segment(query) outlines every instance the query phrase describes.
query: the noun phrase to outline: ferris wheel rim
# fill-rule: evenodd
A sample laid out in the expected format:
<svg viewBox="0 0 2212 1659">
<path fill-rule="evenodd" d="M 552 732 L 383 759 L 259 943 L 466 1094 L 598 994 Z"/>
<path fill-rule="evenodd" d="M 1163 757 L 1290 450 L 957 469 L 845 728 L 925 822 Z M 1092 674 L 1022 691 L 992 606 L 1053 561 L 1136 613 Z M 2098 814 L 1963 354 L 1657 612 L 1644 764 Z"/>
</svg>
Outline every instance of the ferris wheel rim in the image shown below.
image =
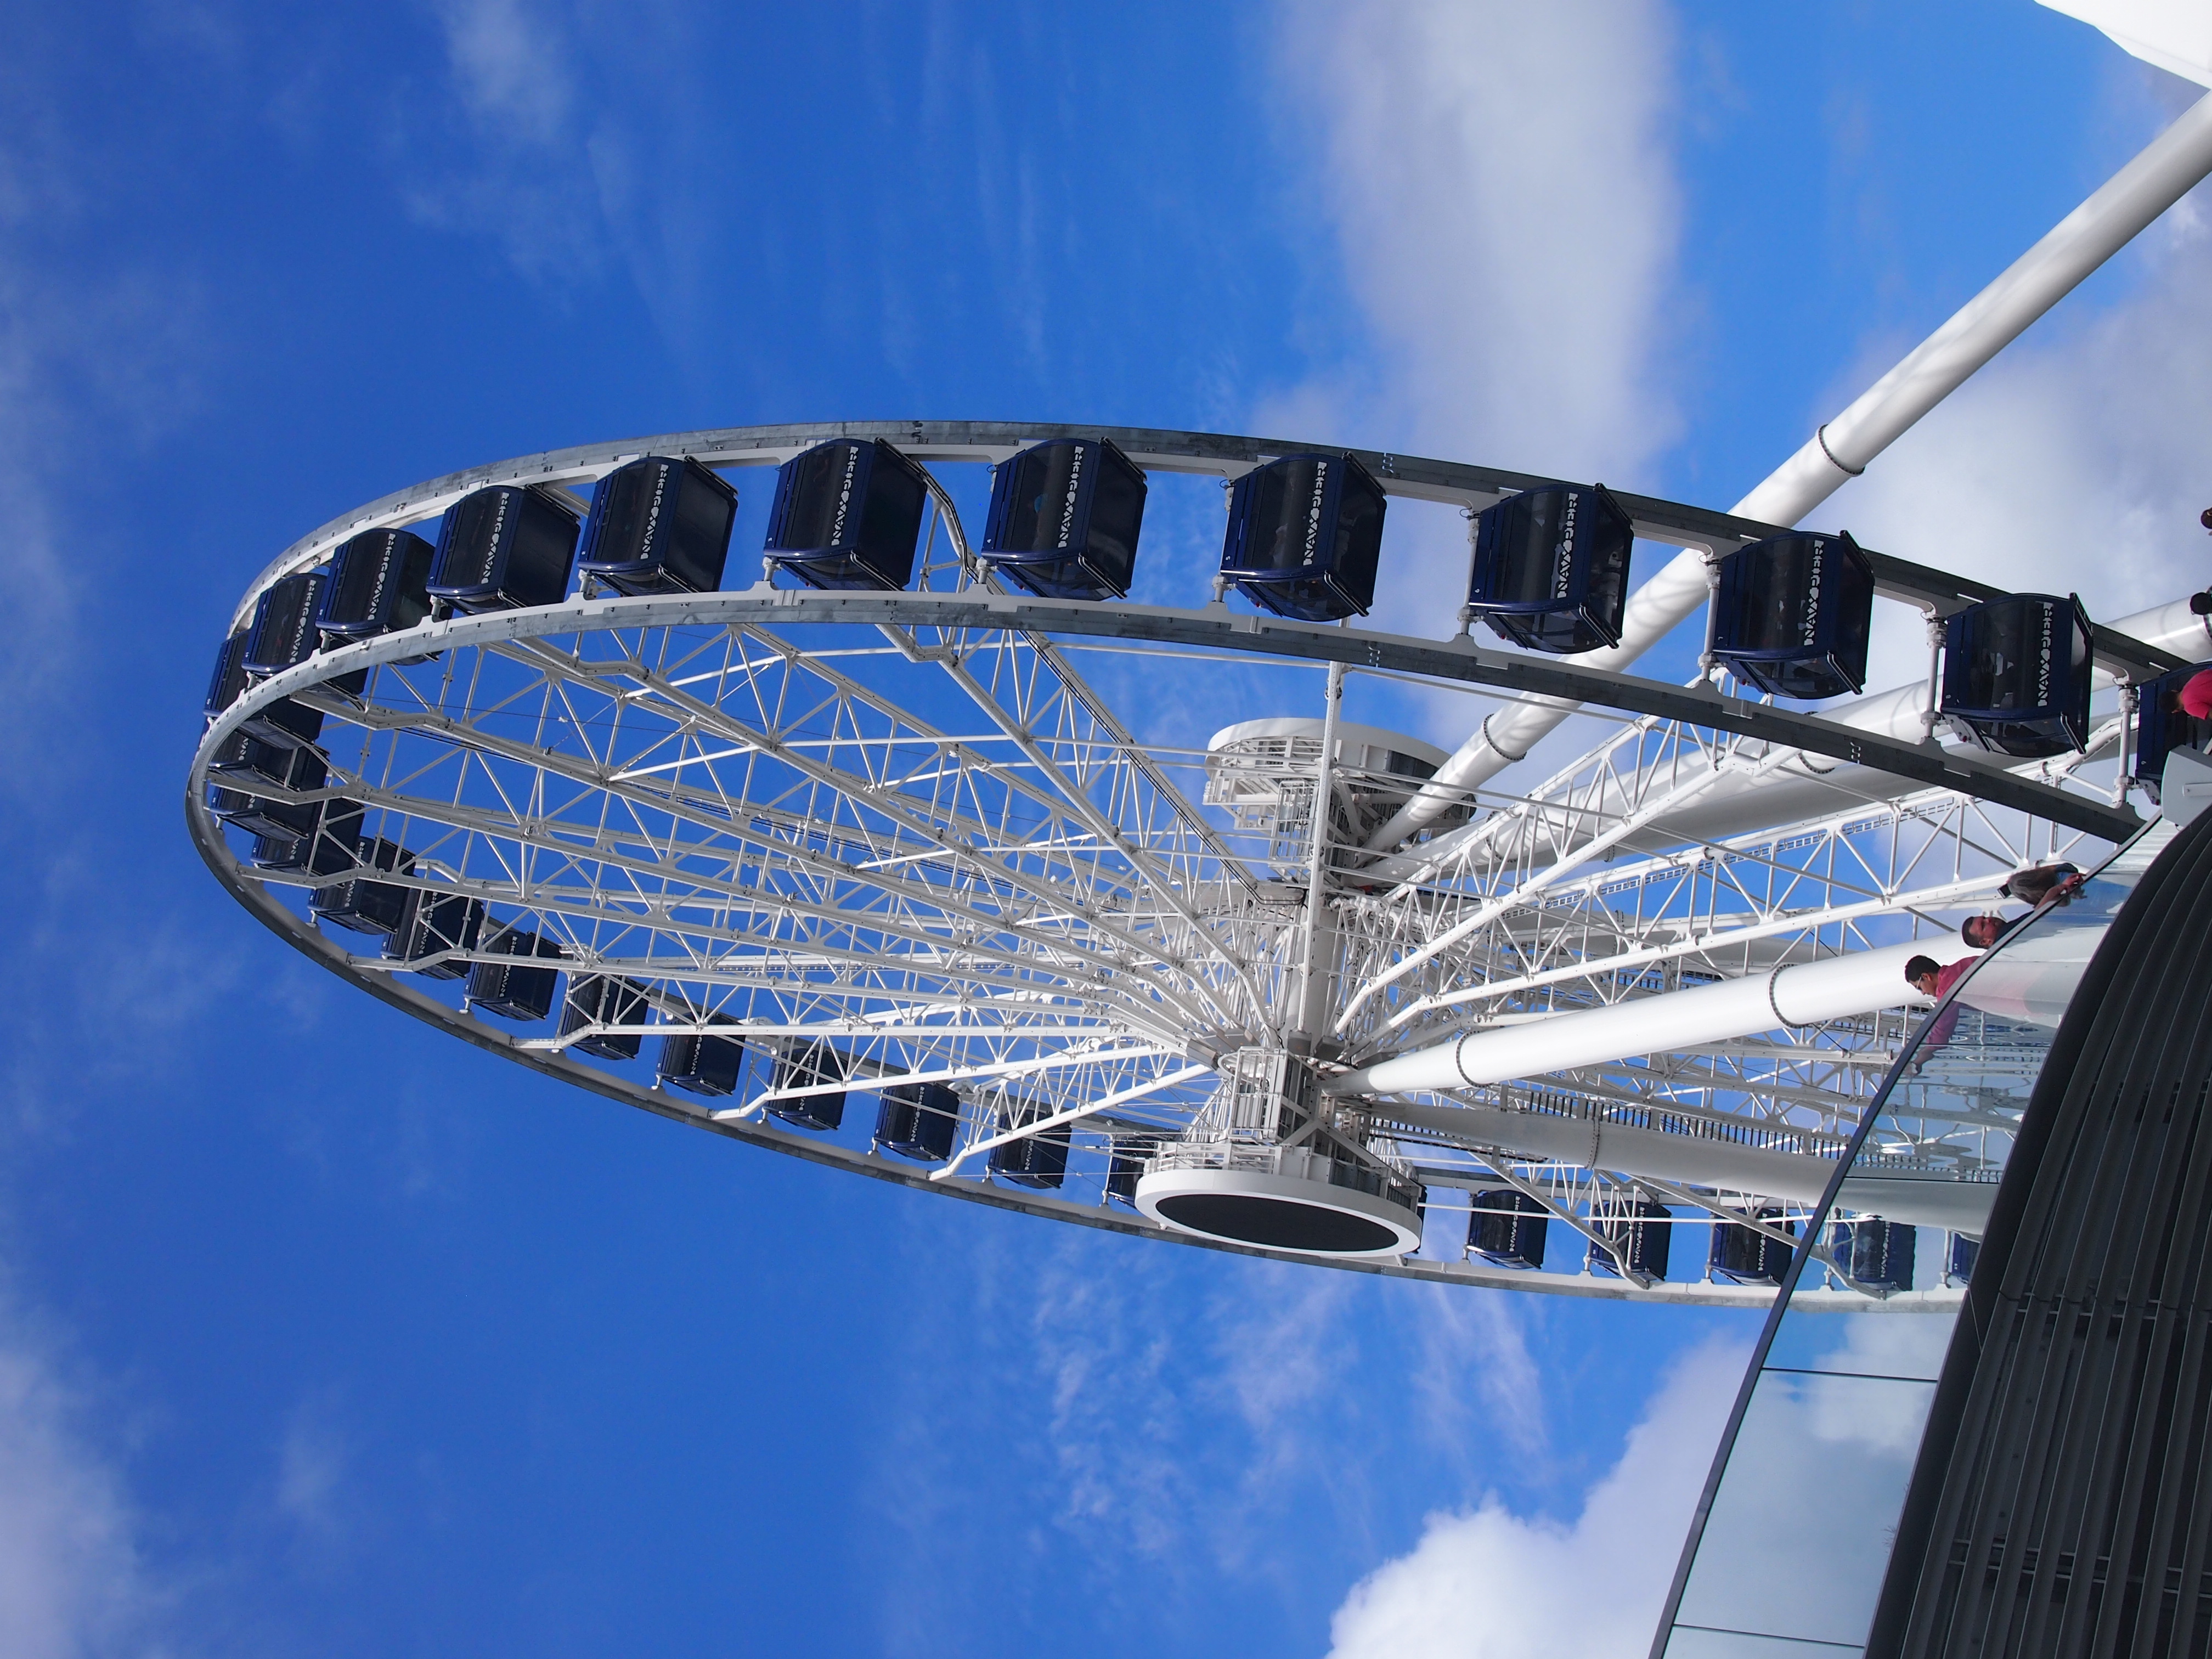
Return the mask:
<svg viewBox="0 0 2212 1659">
<path fill-rule="evenodd" d="M 231 733 L 254 708 L 343 673 L 441 650 L 554 635 L 673 626 L 890 625 L 1131 638 L 1285 660 L 1377 669 L 1467 688 L 1562 697 L 1619 712 L 1753 738 L 1864 766 L 1917 784 L 1934 785 L 2118 843 L 2136 833 L 2142 821 L 2120 809 L 2024 776 L 1987 760 L 1843 727 L 1818 717 L 1711 692 L 1474 645 L 1231 611 L 1224 604 L 1194 608 L 933 592 L 848 592 L 770 587 L 683 596 L 600 597 L 549 606 L 454 617 L 339 647 L 263 681 L 209 727 L 203 750 Z"/>
<path fill-rule="evenodd" d="M 2132 816 L 1986 761 L 1896 741 L 1767 705 L 1547 658 L 1480 648 L 1464 634 L 1447 641 L 1231 612 L 1224 605 L 1181 607 L 1033 599 L 963 583 L 962 591 L 827 592 L 775 588 L 764 580 L 757 587 L 672 597 L 591 597 L 537 608 L 453 617 L 331 649 L 260 682 L 210 725 L 194 759 L 186 817 L 204 861 L 260 921 L 349 981 L 452 1034 L 592 1091 L 742 1140 L 908 1185 L 1132 1234 L 1311 1264 L 1314 1255 L 1203 1237 L 1123 1218 L 1109 1209 L 960 1182 L 812 1141 L 783 1127 L 704 1110 L 495 1030 L 354 959 L 242 868 L 202 795 L 210 755 L 257 710 L 357 670 L 454 650 L 571 636 L 718 629 L 775 641 L 780 630 L 854 627 L 1027 640 L 1040 656 L 1068 641 L 1106 635 L 1194 656 L 1366 671 L 1492 696 L 1533 695 L 1843 761 L 2108 840 L 2134 830 Z M 876 437 L 925 448 L 927 460 L 995 461 L 1044 436 L 1097 434 L 1137 445 L 1146 463 L 1224 478 L 1307 446 L 1205 434 L 992 423 L 846 423 L 678 434 L 595 446 L 462 472 L 389 496 L 304 538 L 262 573 L 240 604 L 242 617 L 269 582 L 311 565 L 361 530 L 422 522 L 465 490 L 490 483 L 577 483 L 653 450 L 738 465 L 776 463 L 827 437 Z M 1320 1258 L 1322 1262 L 1408 1276 L 1573 1294 L 1734 1306 L 1765 1300 L 1759 1288 L 1662 1283 L 1650 1286 L 1413 1261 L 1364 1263 Z M 1472 492 L 1505 494 L 1552 481 L 1477 467 L 1357 452 L 1389 483 L 1386 493 L 1464 502 Z M 1682 533 L 1665 538 L 1688 545 L 1744 542 L 1772 527 L 1632 497 Z M 950 498 L 933 478 L 930 492 L 969 578 L 975 567 Z M 1090 688 L 1054 659 L 1069 696 Z M 1203 829 L 1207 821 L 1182 801 L 1178 821 Z M 1124 731 L 1116 738 L 1130 757 L 1149 752 Z M 1243 859 L 1222 855 L 1220 864 L 1249 883 Z M 1112 1012 L 1127 1031 L 1136 1025 L 1126 1006 Z"/>
<path fill-rule="evenodd" d="M 207 758 L 255 709 L 349 670 L 481 641 L 640 627 L 725 623 L 733 615 L 790 623 L 794 610 L 829 623 L 850 623 L 900 601 L 892 596 L 841 596 L 809 605 L 810 595 L 772 589 L 769 593 L 724 594 L 678 602 L 605 599 L 428 624 L 420 630 L 341 647 L 263 682 L 210 727 L 195 757 L 186 801 L 188 824 L 204 861 L 232 895 L 289 944 L 356 987 L 444 1031 L 560 1081 L 723 1136 L 923 1190 L 947 1192 L 1003 1208 L 1150 1237 L 1272 1259 L 1356 1268 L 1393 1275 L 1565 1294 L 1703 1305 L 1757 1305 L 1764 1297 L 1758 1287 L 1663 1283 L 1647 1287 L 1595 1278 L 1487 1271 L 1461 1264 L 1320 1257 L 1301 1252 L 1257 1248 L 1123 1218 L 1104 1208 L 1006 1192 L 985 1182 L 933 1182 L 926 1170 L 904 1169 L 875 1154 L 851 1155 L 772 1126 L 720 1117 L 558 1054 L 535 1051 L 396 981 L 393 975 L 361 971 L 343 948 L 274 898 L 259 882 L 242 878 L 200 793 Z M 1364 657 L 1374 635 L 1347 629 L 1293 629 L 1291 636 L 1341 644 Z M 970 605 L 979 622 L 1002 628 L 1022 619 L 1003 601 Z M 933 598 L 931 621 L 957 613 Z M 1881 1305 L 1901 1312 L 1918 1304 L 1893 1297 Z M 1201 611 L 1168 614 L 1224 625 Z M 1928 1292 L 1930 1306 L 1948 1303 L 1949 1291 Z M 1431 650 L 1427 641 L 1405 641 L 1405 650 Z"/>
</svg>

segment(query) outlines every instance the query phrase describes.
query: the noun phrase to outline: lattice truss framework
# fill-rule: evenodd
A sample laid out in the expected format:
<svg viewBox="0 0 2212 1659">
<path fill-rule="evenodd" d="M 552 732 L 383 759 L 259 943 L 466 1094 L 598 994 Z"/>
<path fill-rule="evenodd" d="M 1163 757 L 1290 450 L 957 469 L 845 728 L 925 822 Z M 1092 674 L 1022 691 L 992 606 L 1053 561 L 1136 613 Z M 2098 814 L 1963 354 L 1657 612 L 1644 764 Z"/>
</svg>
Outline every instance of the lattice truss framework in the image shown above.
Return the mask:
<svg viewBox="0 0 2212 1659">
<path fill-rule="evenodd" d="M 1299 999 L 1313 785 L 1285 777 L 1281 818 L 1258 826 L 1205 805 L 1206 756 L 1141 740 L 1074 669 L 1075 652 L 1115 652 L 1160 696 L 1204 698 L 1232 658 L 1144 641 L 1056 639 L 1018 628 L 771 626 L 757 619 L 626 626 L 577 601 L 423 660 L 380 660 L 357 697 L 325 686 L 296 694 L 324 714 L 329 785 L 297 799 L 348 798 L 368 809 L 362 833 L 404 845 L 416 869 L 378 878 L 483 900 L 495 921 L 557 940 L 566 970 L 621 975 L 646 987 L 649 1020 L 512 1038 L 517 1052 L 568 1051 L 593 1036 L 738 1029 L 761 1049 L 827 1038 L 856 1089 L 939 1080 L 960 1093 L 959 1154 L 933 1181 L 985 1182 L 981 1152 L 1011 1137 L 1065 1127 L 1073 1135 L 1068 1189 L 1006 1200 L 1047 1212 L 1096 1203 L 1113 1152 L 1186 1128 L 1212 1094 L 1219 1054 L 1285 1042 Z M 2003 870 L 2073 850 L 2074 833 L 1948 789 L 1836 799 L 1826 812 L 1659 853 L 1670 813 L 1808 763 L 1757 741 L 1673 721 L 1606 714 L 1603 741 L 1534 789 L 1474 791 L 1476 823 L 1380 865 L 1357 849 L 1364 823 L 1351 802 L 1406 781 L 1335 771 L 1325 866 L 1327 1042 L 1352 1063 L 1432 1042 L 1457 1030 L 1614 1002 L 1933 931 L 1929 912 L 1988 897 Z M 1461 1098 L 1834 1156 L 1911 1022 L 1904 1010 L 1522 1080 Z M 1741 1219 L 1757 1195 L 1524 1159 L 1390 1119 L 1386 1105 L 1368 1115 L 1386 1150 L 1431 1182 L 1432 1209 L 1486 1182 L 1518 1186 L 1611 1252 L 1605 1219 L 1651 1194 Z M 2008 1118 L 1937 1111 L 1899 1156 L 1977 1158 Z M 933 514 L 925 585 L 962 592 L 981 582 L 942 493 Z M 828 1085 L 755 1066 L 745 1094 L 720 1115 L 774 1131 L 766 1108 Z M 1282 696 L 1221 716 L 1320 713 L 1320 671 L 1275 663 Z M 230 876 L 275 890 L 299 878 L 257 868 L 228 848 Z M 389 975 L 402 964 L 357 952 L 351 972 Z M 1469 729 L 1495 691 L 1468 692 Z"/>
</svg>

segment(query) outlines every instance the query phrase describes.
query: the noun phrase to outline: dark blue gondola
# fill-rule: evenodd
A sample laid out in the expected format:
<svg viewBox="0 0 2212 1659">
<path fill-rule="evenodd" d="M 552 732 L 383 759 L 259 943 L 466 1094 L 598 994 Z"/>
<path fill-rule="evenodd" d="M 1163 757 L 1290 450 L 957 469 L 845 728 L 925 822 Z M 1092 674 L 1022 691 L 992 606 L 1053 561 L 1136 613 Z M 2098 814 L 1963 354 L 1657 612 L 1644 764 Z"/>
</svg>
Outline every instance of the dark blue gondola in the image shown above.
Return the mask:
<svg viewBox="0 0 2212 1659">
<path fill-rule="evenodd" d="M 2020 757 L 2043 757 L 2087 748 L 2093 668 L 2093 626 L 2075 595 L 2019 594 L 1970 605 L 1947 618 L 1941 712 L 1958 735 L 1986 749 Z"/>
<path fill-rule="evenodd" d="M 1863 690 L 1875 586 L 1872 565 L 1847 532 L 1832 535 L 1791 532 L 1747 545 L 1722 559 L 1713 630 L 1713 652 L 1739 678 L 1774 696 L 1813 701 Z"/>
<path fill-rule="evenodd" d="M 210 781 L 207 787 L 204 799 L 208 811 L 218 818 L 226 822 L 234 822 L 239 816 L 252 810 L 255 798 Z M 258 836 L 263 832 L 257 828 L 248 831 Z"/>
<path fill-rule="evenodd" d="M 311 907 L 317 918 L 350 931 L 389 936 L 404 922 L 410 898 L 409 887 L 358 875 L 351 879 L 318 890 Z M 363 842 L 358 857 L 363 868 L 411 877 L 415 872 L 414 855 L 401 845 L 380 837 Z"/>
<path fill-rule="evenodd" d="M 1949 1235 L 1944 1279 L 1946 1286 L 1956 1286 L 1969 1284 L 1978 1261 L 1981 1240 L 1967 1234 L 1954 1232 Z"/>
<path fill-rule="evenodd" d="M 2201 749 L 2212 737 L 2212 721 L 2201 720 L 2182 710 L 2178 701 L 2179 691 L 2195 676 L 2212 667 L 2212 663 L 2200 663 L 2142 683 L 2137 687 L 2136 731 L 2130 775 L 2143 787 L 2151 802 L 2159 804 L 2166 757 L 2177 749 Z"/>
<path fill-rule="evenodd" d="M 1349 453 L 1295 455 L 1273 461 L 1242 476 L 1234 485 L 1220 570 L 1248 599 L 1278 615 L 1321 623 L 1366 613 L 1372 608 L 1387 497 L 1363 465 Z"/>
<path fill-rule="evenodd" d="M 1468 606 L 1500 636 L 1526 648 L 1556 654 L 1578 653 L 1620 644 L 1634 529 L 1629 516 L 1603 485 L 1540 485 L 1505 498 L 1477 515 Z"/>
<path fill-rule="evenodd" d="M 915 463 L 881 440 L 835 440 L 812 447 L 779 468 L 764 551 L 771 564 L 815 588 L 896 591 L 909 585 L 928 493 L 925 475 Z"/>
<path fill-rule="evenodd" d="M 449 507 L 441 522 L 426 592 L 429 598 L 469 614 L 557 605 L 566 598 L 580 531 L 580 516 L 562 495 L 549 487 L 491 486 L 473 492 Z"/>
<path fill-rule="evenodd" d="M 468 1006 L 508 1020 L 531 1024 L 548 1018 L 557 988 L 559 969 L 537 964 L 561 959 L 562 953 L 559 942 L 526 930 L 511 927 L 490 934 L 483 941 L 483 951 L 497 954 L 499 960 L 479 960 L 471 964 L 465 994 Z"/>
<path fill-rule="evenodd" d="M 210 760 L 210 774 L 236 781 L 237 788 L 210 782 L 207 798 L 210 811 L 233 822 L 256 814 L 257 802 L 250 785 L 266 782 L 285 789 L 301 790 L 322 787 L 325 771 L 321 756 L 299 745 L 302 740 L 294 726 L 305 731 L 309 740 L 319 732 L 319 716 L 286 700 L 270 713 L 288 724 L 280 744 L 265 741 L 242 727 L 229 737 Z M 204 720 L 210 726 L 231 706 L 252 683 L 244 665 L 251 630 L 241 629 L 230 635 L 219 649 L 204 705 Z M 289 826 L 267 818 L 240 823 L 250 833 L 283 839 L 305 834 L 312 812 L 293 813 L 298 823 Z"/>
<path fill-rule="evenodd" d="M 994 1147 L 988 1154 L 988 1168 L 991 1174 L 1010 1182 L 1038 1189 L 1057 1188 L 1063 1183 L 1072 1141 L 1072 1124 L 1065 1123 Z M 1031 1107 L 1015 1111 L 1003 1108 L 999 1117 L 999 1133 L 1005 1133 L 1038 1121 L 1048 1114 L 1042 1107 Z"/>
<path fill-rule="evenodd" d="M 1472 1193 L 1468 1240 L 1469 1251 L 1496 1265 L 1524 1269 L 1540 1269 L 1545 1261 L 1548 1215 L 1537 1199 L 1513 1188 Z"/>
<path fill-rule="evenodd" d="M 1794 1248 L 1783 1240 L 1739 1223 L 1716 1220 L 1712 1225 L 1707 1266 L 1711 1275 L 1739 1285 L 1778 1285 L 1789 1267 Z M 1754 1218 L 1794 1235 L 1794 1224 L 1784 1220 L 1781 1209 L 1767 1208 L 1756 1211 Z"/>
<path fill-rule="evenodd" d="M 301 840 L 313 834 L 320 817 L 319 804 L 284 802 L 232 791 L 210 788 L 210 805 L 232 825 L 244 833 L 275 840 Z"/>
<path fill-rule="evenodd" d="M 252 861 L 258 868 L 289 876 L 295 884 L 318 888 L 358 868 L 363 808 L 357 803 L 339 799 L 323 803 L 307 832 L 295 835 L 284 829 L 273 835 L 257 831 Z M 242 830 L 248 826 L 234 818 L 232 822 Z"/>
<path fill-rule="evenodd" d="M 258 598 L 242 661 L 245 671 L 251 678 L 264 678 L 302 663 L 314 653 L 320 642 L 316 620 L 326 578 L 321 570 L 289 575 L 271 584 Z"/>
<path fill-rule="evenodd" d="M 900 1156 L 921 1162 L 942 1163 L 951 1158 L 958 1125 L 960 1102 L 956 1091 L 945 1085 L 932 1083 L 894 1085 L 881 1091 L 874 1139 L 878 1146 Z"/>
<path fill-rule="evenodd" d="M 360 869 L 365 809 L 359 802 L 333 798 L 319 803 L 319 817 L 307 841 L 307 854 L 301 872 L 307 884 L 321 887 L 332 879 L 348 877 Z"/>
<path fill-rule="evenodd" d="M 321 816 L 317 804 L 288 803 L 211 785 L 208 798 L 210 808 L 238 830 L 254 836 L 283 841 L 298 841 L 313 835 Z"/>
<path fill-rule="evenodd" d="M 603 585 L 627 595 L 713 592 L 721 582 L 738 504 L 738 493 L 727 482 L 695 459 L 647 456 L 618 467 L 596 485 L 577 564 L 587 586 Z"/>
<path fill-rule="evenodd" d="M 257 803 L 257 811 L 230 818 L 231 824 L 254 836 L 254 867 L 283 872 L 308 887 L 319 887 L 361 868 L 361 804 L 356 801 L 326 801 L 306 808 L 303 826 L 288 810 L 283 817 L 264 817 L 269 803 Z"/>
<path fill-rule="evenodd" d="M 218 652 L 204 706 L 204 722 L 210 726 L 246 690 L 250 681 L 245 667 L 245 655 L 251 630 L 241 629 L 228 635 Z"/>
<path fill-rule="evenodd" d="M 341 545 L 332 557 L 330 574 L 323 589 L 316 623 L 322 634 L 336 643 L 348 642 L 413 628 L 430 617 L 431 601 L 427 587 L 436 550 L 424 538 L 404 530 L 386 529 L 361 532 Z"/>
<path fill-rule="evenodd" d="M 734 1093 L 738 1086 L 746 1047 L 740 1038 L 693 1032 L 676 1034 L 663 1038 L 656 1063 L 656 1074 L 662 1084 L 703 1096 L 723 1097 Z"/>
<path fill-rule="evenodd" d="M 1156 1138 L 1143 1136 L 1115 1136 L 1112 1140 L 1106 1187 L 1109 1197 L 1134 1208 L 1137 1188 L 1152 1159 L 1157 1155 L 1158 1145 Z"/>
<path fill-rule="evenodd" d="M 650 1007 L 647 988 L 632 980 L 613 975 L 571 975 L 559 1030 L 563 1037 L 593 1025 L 639 1025 L 647 1023 Z M 611 1060 L 635 1060 L 641 1053 L 642 1036 L 638 1031 L 602 1032 L 582 1037 L 571 1045 L 573 1050 Z"/>
<path fill-rule="evenodd" d="M 1129 590 L 1147 491 L 1146 476 L 1109 440 L 1071 438 L 1047 441 L 1024 451 L 996 468 L 980 557 L 1003 577 L 1042 597 L 1093 600 L 1126 597 Z"/>
<path fill-rule="evenodd" d="M 320 571 L 298 574 L 275 582 L 259 596 L 240 665 L 250 679 L 264 678 L 307 660 L 319 646 L 320 635 L 315 623 L 325 577 Z M 284 698 L 263 708 L 242 723 L 245 730 L 265 742 L 288 747 L 313 743 L 320 736 L 322 714 Z"/>
<path fill-rule="evenodd" d="M 312 833 L 321 815 L 319 803 L 292 801 L 269 793 L 270 789 L 303 792 L 321 789 L 327 781 L 327 767 L 321 755 L 312 749 L 281 747 L 263 743 L 240 729 L 222 744 L 210 761 L 209 809 L 249 834 L 295 839 Z"/>
<path fill-rule="evenodd" d="M 309 845 L 305 838 L 282 835 L 257 835 L 250 860 L 257 869 L 275 872 L 289 872 L 303 868 Z"/>
<path fill-rule="evenodd" d="M 1861 1285 L 1895 1291 L 1912 1289 L 1917 1246 L 1917 1228 L 1910 1224 L 1873 1218 L 1833 1224 L 1831 1232 L 1832 1250 L 1838 1265 L 1845 1267 L 1847 1277 Z"/>
<path fill-rule="evenodd" d="M 482 935 L 485 913 L 480 899 L 412 889 L 401 924 L 386 943 L 386 958 L 410 965 L 408 969 L 430 978 L 446 980 L 463 978 L 471 972 L 471 963 L 465 960 L 427 961 L 447 951 L 475 951 Z"/>
<path fill-rule="evenodd" d="M 280 746 L 299 747 L 314 744 L 319 738 L 323 720 L 321 711 L 306 707 L 286 696 L 263 706 L 241 722 L 240 730 L 266 743 Z"/>
<path fill-rule="evenodd" d="M 1623 1249 L 1629 1270 L 1656 1280 L 1666 1279 L 1668 1267 L 1672 1231 L 1670 1212 L 1664 1205 L 1638 1198 L 1611 1215 L 1592 1217 L 1591 1231 L 1610 1243 Z M 1617 1277 L 1619 1270 L 1611 1254 L 1594 1241 L 1588 1252 L 1588 1265 L 1594 1273 Z"/>
<path fill-rule="evenodd" d="M 789 1045 L 776 1054 L 771 1074 L 771 1091 L 817 1087 L 842 1082 L 846 1075 L 845 1057 L 825 1042 L 805 1042 Z M 841 1127 L 846 1096 L 842 1089 L 769 1102 L 768 1109 L 777 1117 L 799 1127 L 817 1131 L 832 1131 Z"/>
</svg>

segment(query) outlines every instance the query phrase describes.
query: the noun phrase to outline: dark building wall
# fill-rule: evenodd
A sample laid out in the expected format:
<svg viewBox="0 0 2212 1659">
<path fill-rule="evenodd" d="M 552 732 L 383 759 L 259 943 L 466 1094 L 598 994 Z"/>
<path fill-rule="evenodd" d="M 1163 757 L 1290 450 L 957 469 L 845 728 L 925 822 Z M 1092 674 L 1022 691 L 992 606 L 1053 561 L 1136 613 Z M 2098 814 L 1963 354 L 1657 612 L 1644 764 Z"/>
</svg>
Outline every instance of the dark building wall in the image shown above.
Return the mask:
<svg viewBox="0 0 2212 1659">
<path fill-rule="evenodd" d="M 1869 1656 L 2202 1656 L 2212 1650 L 2212 1483 L 2206 1480 L 2212 1395 L 2212 1139 L 2205 1117 L 2212 1068 L 2212 813 L 2185 828 L 2154 863 L 2115 920 L 2060 1028 L 2008 1168 L 1937 1391 L 1867 1650 Z"/>
</svg>

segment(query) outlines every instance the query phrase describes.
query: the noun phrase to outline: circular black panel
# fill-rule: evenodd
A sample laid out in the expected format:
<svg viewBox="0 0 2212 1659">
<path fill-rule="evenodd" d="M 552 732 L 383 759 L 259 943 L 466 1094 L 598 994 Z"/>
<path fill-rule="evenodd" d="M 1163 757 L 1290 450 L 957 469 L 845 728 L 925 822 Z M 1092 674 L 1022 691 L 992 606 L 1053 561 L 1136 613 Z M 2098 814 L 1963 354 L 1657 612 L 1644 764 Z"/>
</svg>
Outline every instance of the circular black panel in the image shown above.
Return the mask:
<svg viewBox="0 0 2212 1659">
<path fill-rule="evenodd" d="M 1385 1225 L 1365 1218 L 1292 1200 L 1259 1195 L 1229 1194 L 1184 1194 L 1162 1198 L 1155 1206 L 1161 1216 L 1180 1226 L 1214 1237 L 1264 1247 L 1319 1252 L 1344 1253 L 1382 1250 L 1397 1244 L 1398 1235 Z"/>
</svg>

